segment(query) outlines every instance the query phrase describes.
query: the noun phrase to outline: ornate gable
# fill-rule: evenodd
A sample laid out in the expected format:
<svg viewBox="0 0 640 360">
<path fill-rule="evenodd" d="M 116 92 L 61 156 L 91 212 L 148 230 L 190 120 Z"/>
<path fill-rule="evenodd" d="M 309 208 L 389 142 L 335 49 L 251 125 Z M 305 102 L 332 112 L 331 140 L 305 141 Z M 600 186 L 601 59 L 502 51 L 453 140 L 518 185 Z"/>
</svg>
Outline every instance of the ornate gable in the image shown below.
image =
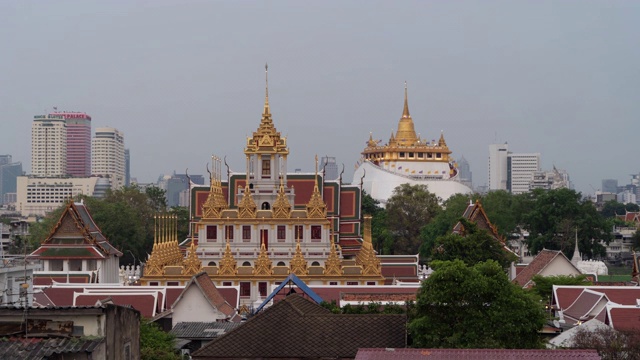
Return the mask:
<svg viewBox="0 0 640 360">
<path fill-rule="evenodd" d="M 210 189 L 208 197 L 203 206 L 203 219 L 215 219 L 221 217 L 221 212 L 228 207 L 225 197 L 222 191 L 221 180 L 221 159 L 212 155 L 212 172 L 210 172 Z"/>
<path fill-rule="evenodd" d="M 290 272 L 298 276 L 308 275 L 307 262 L 302 253 L 302 252 L 299 240 L 296 245 L 296 249 L 295 253 L 290 262 Z"/>
<path fill-rule="evenodd" d="M 272 262 L 269 257 L 264 242 L 262 242 L 261 246 L 261 250 L 257 259 L 256 260 L 254 269 L 253 274 L 256 275 L 272 275 Z"/>
<path fill-rule="evenodd" d="M 372 217 L 369 215 L 364 216 L 364 233 L 362 246 L 356 257 L 356 263 L 362 267 L 362 274 L 372 276 L 381 275 L 381 263 L 373 248 L 371 236 L 371 221 Z"/>
<path fill-rule="evenodd" d="M 341 262 L 336 249 L 337 245 L 336 246 L 332 238 L 331 240 L 330 247 L 330 251 L 328 256 L 325 262 L 325 266 L 324 275 L 333 276 L 340 276 L 344 274 L 342 269 Z"/>
<path fill-rule="evenodd" d="M 280 183 L 278 194 L 273 206 L 273 217 L 282 219 L 291 218 L 291 205 L 286 195 L 282 177 Z"/>
<path fill-rule="evenodd" d="M 220 266 L 218 274 L 221 275 L 236 275 L 237 271 L 237 263 L 232 253 L 231 248 L 229 241 L 227 241 L 225 251 L 223 257 L 220 262 Z"/>
<path fill-rule="evenodd" d="M 238 217 L 241 218 L 256 218 L 256 213 L 257 207 L 252 195 L 247 181 L 243 195 L 242 199 L 238 205 L 238 212 L 239 210 Z"/>
<path fill-rule="evenodd" d="M 319 191 L 318 180 L 318 159 L 316 154 L 315 160 L 316 162 L 315 178 L 316 180 L 314 186 L 313 192 L 309 201 L 306 206 L 307 218 L 326 218 L 326 205 Z"/>
</svg>

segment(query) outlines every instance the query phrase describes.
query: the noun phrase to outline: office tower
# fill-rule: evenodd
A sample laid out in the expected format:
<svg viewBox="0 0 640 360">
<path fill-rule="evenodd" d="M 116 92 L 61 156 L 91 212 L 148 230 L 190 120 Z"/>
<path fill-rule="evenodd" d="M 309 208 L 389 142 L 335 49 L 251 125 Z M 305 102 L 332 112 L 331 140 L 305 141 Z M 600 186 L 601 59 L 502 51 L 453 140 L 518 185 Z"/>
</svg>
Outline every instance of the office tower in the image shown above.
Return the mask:
<svg viewBox="0 0 640 360">
<path fill-rule="evenodd" d="M 508 173 L 507 190 L 514 194 L 521 194 L 529 191 L 531 182 L 535 179 L 533 174 L 540 171 L 540 153 L 509 153 L 507 160 L 507 169 Z"/>
<path fill-rule="evenodd" d="M 618 180 L 614 179 L 603 179 L 602 182 L 602 192 L 612 193 L 617 194 L 618 192 Z"/>
<path fill-rule="evenodd" d="M 508 143 L 502 144 L 493 144 L 489 145 L 489 160 L 488 164 L 489 186 L 489 190 L 507 190 L 508 172 L 507 166 L 508 148 Z"/>
<path fill-rule="evenodd" d="M 16 189 L 17 177 L 22 175 L 22 166 L 21 162 L 17 162 L 13 163 L 12 160 L 11 155 L 0 155 L 0 205 L 10 203 L 9 199 L 15 197 Z M 6 195 L 8 194 L 14 194 L 12 195 Z"/>
<path fill-rule="evenodd" d="M 124 133 L 114 128 L 105 127 L 101 128 L 96 128 L 95 136 L 92 140 L 92 174 L 98 176 L 109 177 L 111 182 L 112 189 L 120 189 L 125 183 L 125 160 Z"/>
<path fill-rule="evenodd" d="M 325 180 L 337 180 L 339 177 L 338 165 L 337 165 L 335 157 L 322 157 L 320 163 L 320 169 L 324 171 L 324 176 Z"/>
<path fill-rule="evenodd" d="M 125 186 L 129 186 L 131 185 L 130 166 L 130 149 L 125 149 Z"/>
<path fill-rule="evenodd" d="M 83 112 L 56 112 L 49 114 L 51 116 L 63 116 L 66 126 L 66 170 L 68 175 L 75 177 L 89 177 L 91 174 L 91 117 Z"/>
<path fill-rule="evenodd" d="M 473 188 L 472 183 L 472 173 L 471 171 L 469 162 L 463 156 L 457 161 L 458 177 L 460 182 L 471 188 Z"/>
<path fill-rule="evenodd" d="M 62 115 L 40 115 L 34 116 L 32 127 L 32 145 L 31 172 L 33 176 L 40 177 L 59 177 L 67 175 L 66 163 L 67 153 L 67 132 L 66 121 Z"/>
</svg>

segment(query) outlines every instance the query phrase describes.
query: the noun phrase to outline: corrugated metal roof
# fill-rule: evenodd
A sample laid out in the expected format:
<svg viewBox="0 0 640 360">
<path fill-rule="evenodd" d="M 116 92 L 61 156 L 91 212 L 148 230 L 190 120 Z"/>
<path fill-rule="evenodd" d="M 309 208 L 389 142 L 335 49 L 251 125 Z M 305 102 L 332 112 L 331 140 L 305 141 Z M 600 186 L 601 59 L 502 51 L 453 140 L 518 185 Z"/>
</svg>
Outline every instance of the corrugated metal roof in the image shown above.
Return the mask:
<svg viewBox="0 0 640 360">
<path fill-rule="evenodd" d="M 104 338 L 94 339 L 62 338 L 10 338 L 0 342 L 0 353 L 2 353 L 2 358 L 6 360 L 31 359 L 36 360 L 43 359 L 47 359 L 54 354 L 91 353 L 103 342 Z"/>
<path fill-rule="evenodd" d="M 243 324 L 244 323 L 232 322 L 180 322 L 174 326 L 170 333 L 176 336 L 176 338 L 189 339 L 212 339 L 221 336 Z"/>
</svg>

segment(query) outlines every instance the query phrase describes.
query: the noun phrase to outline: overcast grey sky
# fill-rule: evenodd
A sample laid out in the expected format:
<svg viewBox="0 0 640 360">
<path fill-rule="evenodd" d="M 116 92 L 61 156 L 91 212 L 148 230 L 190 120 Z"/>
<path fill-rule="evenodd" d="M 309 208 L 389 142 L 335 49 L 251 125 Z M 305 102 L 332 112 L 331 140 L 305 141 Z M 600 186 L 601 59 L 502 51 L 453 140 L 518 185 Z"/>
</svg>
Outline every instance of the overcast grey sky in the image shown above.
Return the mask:
<svg viewBox="0 0 640 360">
<path fill-rule="evenodd" d="M 56 107 L 60 110 L 87 111 L 93 118 L 93 128 L 112 125 L 125 133 L 126 147 L 131 149 L 131 172 L 142 182 L 155 181 L 160 174 L 174 171 L 206 174 L 205 165 L 212 154 L 226 157 L 233 170 L 244 171 L 244 138 L 258 127 L 264 99 L 264 63 L 269 62 L 270 102 L 276 128 L 288 137 L 290 151 L 289 170 L 313 171 L 314 154 L 334 156 L 345 165 L 345 175 L 349 179 L 370 132 L 386 143 L 402 112 L 404 80 L 408 81 L 410 110 L 417 130 L 425 139 L 437 139 L 442 129 L 455 158 L 464 155 L 472 166 L 474 185 L 487 184 L 488 144 L 507 141 L 512 152 L 541 152 L 543 169 L 566 168 L 578 190 L 589 194 L 606 177 L 629 183 L 629 174 L 640 172 L 638 157 L 640 126 L 640 1 L 286 1 L 279 2 L 154 0 L 144 1 L 30 1 L 4 0 L 0 2 L 0 154 L 10 153 L 30 171 L 30 130 L 32 117 Z"/>
</svg>

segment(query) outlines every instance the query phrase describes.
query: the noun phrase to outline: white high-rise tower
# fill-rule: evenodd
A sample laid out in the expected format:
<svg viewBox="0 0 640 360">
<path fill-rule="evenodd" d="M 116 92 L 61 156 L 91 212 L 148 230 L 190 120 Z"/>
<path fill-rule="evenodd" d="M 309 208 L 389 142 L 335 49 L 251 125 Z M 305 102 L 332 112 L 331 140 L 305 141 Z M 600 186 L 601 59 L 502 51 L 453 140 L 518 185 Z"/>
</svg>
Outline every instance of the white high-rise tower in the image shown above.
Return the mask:
<svg viewBox="0 0 640 360">
<path fill-rule="evenodd" d="M 125 158 L 124 135 L 122 132 L 114 128 L 103 127 L 105 128 L 97 128 L 92 143 L 92 175 L 104 176 L 110 178 L 112 190 L 118 189 L 125 185 Z"/>
<path fill-rule="evenodd" d="M 32 145 L 31 172 L 33 176 L 42 177 L 58 177 L 67 175 L 67 134 L 66 121 L 64 117 L 60 115 L 51 114 L 49 115 L 41 115 L 35 116 L 32 125 Z"/>
<path fill-rule="evenodd" d="M 508 156 L 508 143 L 502 144 L 493 144 L 489 145 L 489 160 L 488 164 L 489 184 L 489 190 L 507 190 L 508 176 L 507 160 Z"/>
</svg>

